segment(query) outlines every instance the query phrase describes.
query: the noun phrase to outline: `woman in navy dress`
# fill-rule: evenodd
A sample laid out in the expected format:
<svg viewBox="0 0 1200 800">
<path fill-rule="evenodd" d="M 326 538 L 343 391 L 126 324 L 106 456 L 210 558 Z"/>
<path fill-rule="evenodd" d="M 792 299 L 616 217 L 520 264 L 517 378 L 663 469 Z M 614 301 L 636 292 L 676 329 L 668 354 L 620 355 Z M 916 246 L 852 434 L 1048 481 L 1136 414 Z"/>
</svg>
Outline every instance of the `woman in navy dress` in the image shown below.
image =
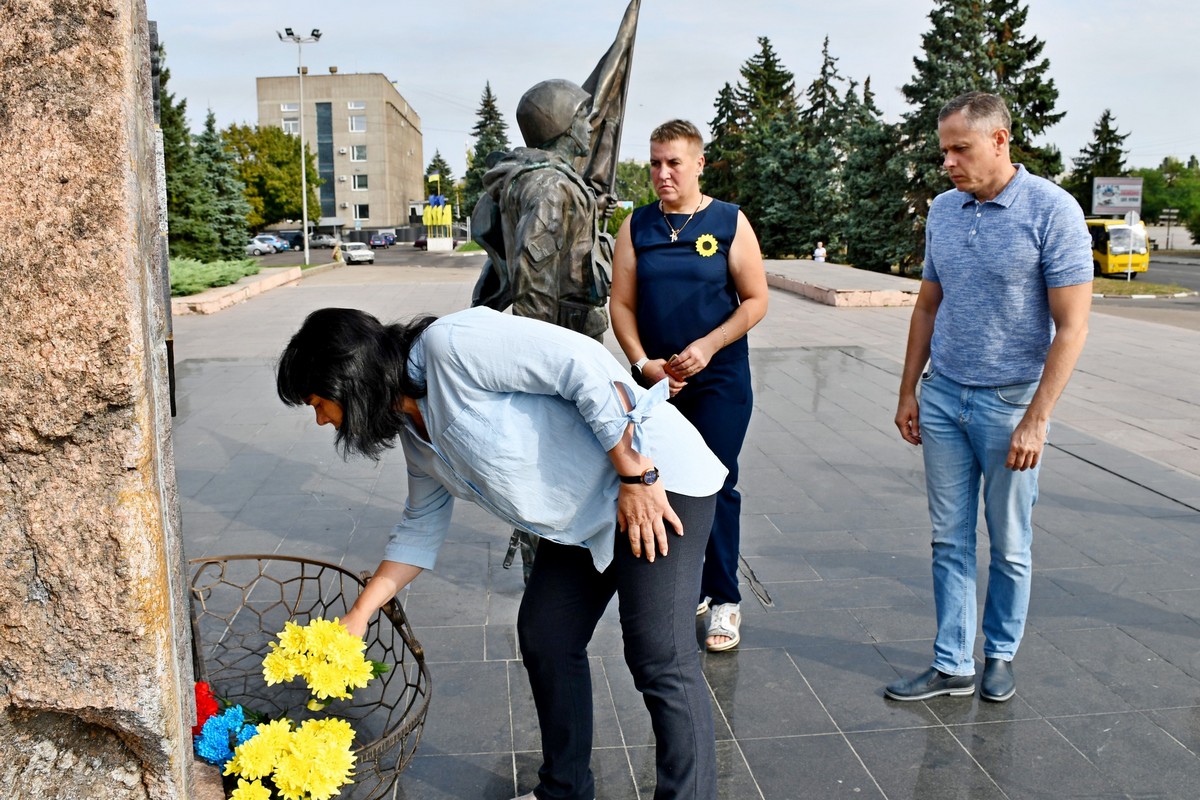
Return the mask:
<svg viewBox="0 0 1200 800">
<path fill-rule="evenodd" d="M 766 314 L 768 289 L 759 244 L 748 220 L 738 207 L 703 195 L 699 183 L 704 163 L 702 136 L 692 123 L 676 119 L 658 127 L 651 135 L 651 179 L 660 201 L 636 209 L 620 228 L 615 249 L 610 311 L 614 333 L 635 371 L 648 386 L 668 379 L 673 402 L 696 428 L 730 473 L 717 499 L 716 515 L 706 554 L 697 615 L 711 609 L 706 646 L 711 652 L 732 649 L 740 640 L 741 615 L 738 582 L 740 496 L 736 490 L 738 458 L 753 407 L 746 334 Z"/>
</svg>

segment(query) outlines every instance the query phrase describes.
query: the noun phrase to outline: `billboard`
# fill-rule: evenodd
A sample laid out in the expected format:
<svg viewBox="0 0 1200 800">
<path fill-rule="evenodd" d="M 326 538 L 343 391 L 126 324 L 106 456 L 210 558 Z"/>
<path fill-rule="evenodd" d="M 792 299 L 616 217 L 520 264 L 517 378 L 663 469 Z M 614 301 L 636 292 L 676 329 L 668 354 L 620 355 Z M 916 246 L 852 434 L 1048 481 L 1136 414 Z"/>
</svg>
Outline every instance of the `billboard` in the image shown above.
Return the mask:
<svg viewBox="0 0 1200 800">
<path fill-rule="evenodd" d="M 1092 205 L 1091 213 L 1095 215 L 1123 215 L 1131 211 L 1141 212 L 1143 178 L 1111 177 L 1094 177 L 1093 182 Z"/>
</svg>

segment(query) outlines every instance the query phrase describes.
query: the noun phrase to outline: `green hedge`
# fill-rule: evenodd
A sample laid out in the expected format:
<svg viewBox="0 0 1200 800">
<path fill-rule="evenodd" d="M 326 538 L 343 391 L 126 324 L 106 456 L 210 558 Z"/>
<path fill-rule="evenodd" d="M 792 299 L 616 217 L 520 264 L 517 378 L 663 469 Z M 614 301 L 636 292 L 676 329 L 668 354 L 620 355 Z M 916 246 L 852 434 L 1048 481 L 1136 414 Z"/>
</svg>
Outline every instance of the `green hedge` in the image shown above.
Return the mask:
<svg viewBox="0 0 1200 800">
<path fill-rule="evenodd" d="M 199 293 L 209 288 L 233 284 L 243 277 L 256 274 L 261 268 L 258 262 L 248 259 L 212 262 L 207 263 L 185 258 L 171 258 L 169 265 L 172 296 L 185 296 Z"/>
</svg>

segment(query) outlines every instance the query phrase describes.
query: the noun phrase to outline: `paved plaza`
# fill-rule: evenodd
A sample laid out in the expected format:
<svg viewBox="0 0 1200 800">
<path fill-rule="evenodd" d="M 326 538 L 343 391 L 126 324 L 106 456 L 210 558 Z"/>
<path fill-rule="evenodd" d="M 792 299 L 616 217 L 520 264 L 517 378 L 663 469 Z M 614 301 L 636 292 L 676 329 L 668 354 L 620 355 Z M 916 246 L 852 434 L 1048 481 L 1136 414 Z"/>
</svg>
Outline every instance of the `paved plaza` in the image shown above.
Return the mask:
<svg viewBox="0 0 1200 800">
<path fill-rule="evenodd" d="M 892 421 L 910 308 L 833 308 L 773 288 L 767 318 L 750 336 L 756 409 L 741 460 L 744 626 L 738 650 L 703 657 L 715 713 L 721 800 L 1015 798 L 1194 798 L 1200 796 L 1200 332 L 1094 312 L 1085 354 L 1055 416 L 1035 515 L 1033 600 L 1026 638 L 1015 662 L 1018 694 L 1004 705 L 962 697 L 901 704 L 883 698 L 883 685 L 929 666 L 934 634 L 929 535 L 920 451 L 902 442 Z M 272 362 L 307 313 L 323 306 L 360 307 L 386 320 L 422 313 L 444 314 L 468 306 L 479 259 L 429 256 L 429 266 L 348 267 L 316 274 L 216 314 L 175 319 L 178 401 L 174 445 L 187 557 L 271 552 L 332 560 L 354 571 L 374 568 L 403 506 L 406 482 L 402 455 L 343 462 L 332 449 L 332 430 L 314 426 L 311 410 L 283 407 L 274 393 Z M 535 786 L 540 744 L 532 701 L 514 641 L 522 571 L 501 569 L 509 532 L 498 520 L 461 501 L 436 571 L 425 573 L 400 596 L 429 662 L 433 696 L 418 754 L 399 781 L 397 797 L 409 800 L 506 800 Z M 649 800 L 654 790 L 653 740 L 648 717 L 624 664 L 614 602 L 592 642 L 597 800 Z M 799 262 L 792 270 L 845 269 Z"/>
</svg>

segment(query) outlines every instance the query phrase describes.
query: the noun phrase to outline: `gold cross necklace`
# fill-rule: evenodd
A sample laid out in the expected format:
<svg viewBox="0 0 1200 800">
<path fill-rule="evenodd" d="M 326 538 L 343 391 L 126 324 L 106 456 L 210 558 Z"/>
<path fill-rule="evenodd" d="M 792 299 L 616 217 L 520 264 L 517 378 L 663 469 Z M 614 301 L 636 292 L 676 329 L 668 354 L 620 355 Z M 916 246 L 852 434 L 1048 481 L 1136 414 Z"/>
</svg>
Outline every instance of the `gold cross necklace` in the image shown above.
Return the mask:
<svg viewBox="0 0 1200 800">
<path fill-rule="evenodd" d="M 670 229 L 670 242 L 677 242 L 679 235 L 699 210 L 704 200 L 703 193 L 699 202 L 696 207 L 681 226 L 677 229 L 671 224 L 664 209 L 662 200 L 660 198 L 659 205 L 660 211 L 668 228 Z"/>
</svg>

